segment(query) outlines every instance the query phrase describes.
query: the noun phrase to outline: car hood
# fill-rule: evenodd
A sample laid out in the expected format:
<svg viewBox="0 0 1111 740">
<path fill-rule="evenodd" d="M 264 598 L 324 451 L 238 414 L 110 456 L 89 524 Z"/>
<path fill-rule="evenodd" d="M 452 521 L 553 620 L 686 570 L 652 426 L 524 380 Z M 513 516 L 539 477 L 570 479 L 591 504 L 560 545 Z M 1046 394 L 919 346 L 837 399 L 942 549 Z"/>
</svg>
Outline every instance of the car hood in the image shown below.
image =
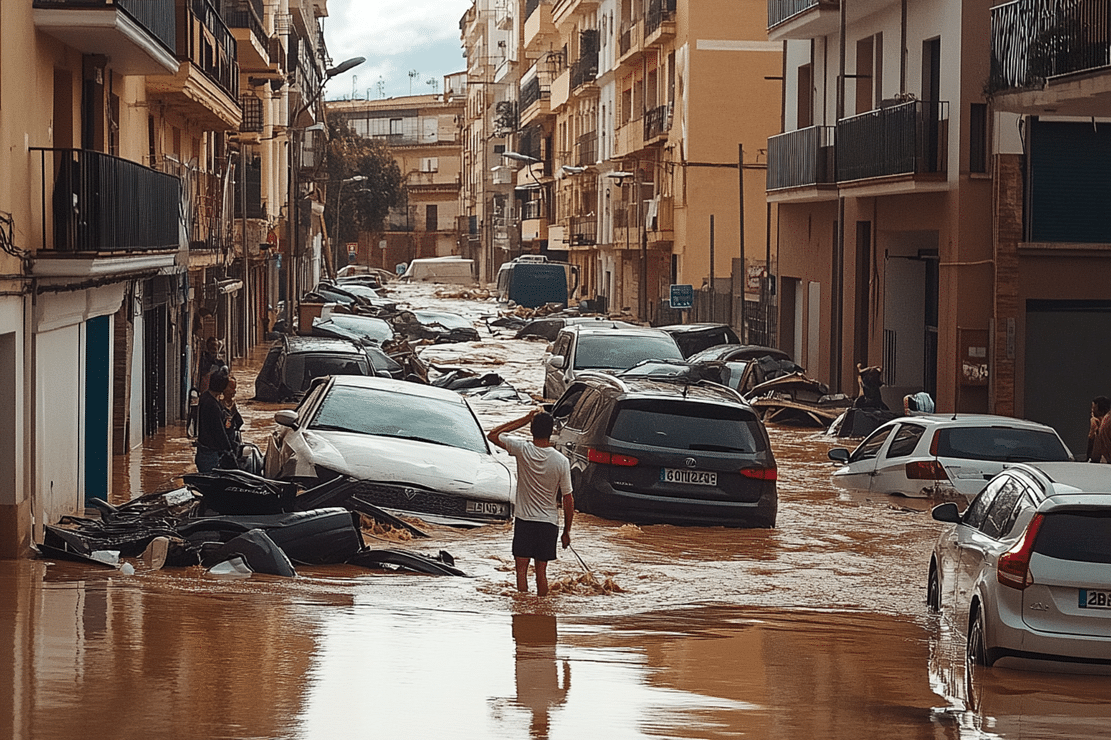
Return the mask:
<svg viewBox="0 0 1111 740">
<path fill-rule="evenodd" d="M 287 442 L 297 462 L 299 474 L 305 464 L 323 467 L 357 479 L 393 483 L 405 483 L 447 493 L 457 493 L 478 500 L 512 502 L 514 490 L 513 479 L 507 467 L 491 455 L 443 445 L 380 436 L 328 431 L 300 430 L 300 434 L 290 434 Z"/>
</svg>

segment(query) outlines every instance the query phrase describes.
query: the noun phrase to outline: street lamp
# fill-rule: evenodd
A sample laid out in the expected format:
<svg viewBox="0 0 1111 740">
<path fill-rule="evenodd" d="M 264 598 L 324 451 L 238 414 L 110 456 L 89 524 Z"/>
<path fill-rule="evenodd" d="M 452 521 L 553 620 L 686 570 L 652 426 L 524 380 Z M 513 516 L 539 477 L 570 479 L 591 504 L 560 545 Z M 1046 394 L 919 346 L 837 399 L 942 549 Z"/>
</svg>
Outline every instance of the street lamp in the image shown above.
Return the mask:
<svg viewBox="0 0 1111 740">
<path fill-rule="evenodd" d="M 357 66 L 365 61 L 365 57 L 354 57 L 326 70 L 324 78 L 306 101 L 295 110 L 290 110 L 287 126 L 290 135 L 289 140 L 288 202 L 288 212 L 287 217 L 289 252 L 289 263 L 286 267 L 286 289 L 285 311 L 286 331 L 294 334 L 293 305 L 297 297 L 297 265 L 299 254 L 297 247 L 298 229 L 298 192 L 299 188 L 298 173 L 301 161 L 297 121 L 301 114 L 310 109 L 320 97 L 328 80 Z"/>
<path fill-rule="evenodd" d="M 340 242 L 339 226 L 340 224 L 340 212 L 342 204 L 342 195 L 343 185 L 347 183 L 364 181 L 368 178 L 363 175 L 354 175 L 354 176 L 340 180 L 335 205 L 335 227 L 333 231 L 333 277 L 334 279 L 339 268 Z"/>
<path fill-rule="evenodd" d="M 640 174 L 639 163 L 637 163 L 637 172 L 632 172 L 620 170 L 608 172 L 604 176 L 617 180 L 617 187 L 622 187 L 626 179 L 635 177 L 635 187 L 634 196 L 637 206 L 637 215 L 640 240 L 640 260 L 638 300 L 640 317 L 644 321 L 648 322 L 647 269 L 647 234 L 642 211 L 642 203 L 640 193 Z M 628 225 L 626 219 L 626 244 L 628 247 Z"/>
</svg>

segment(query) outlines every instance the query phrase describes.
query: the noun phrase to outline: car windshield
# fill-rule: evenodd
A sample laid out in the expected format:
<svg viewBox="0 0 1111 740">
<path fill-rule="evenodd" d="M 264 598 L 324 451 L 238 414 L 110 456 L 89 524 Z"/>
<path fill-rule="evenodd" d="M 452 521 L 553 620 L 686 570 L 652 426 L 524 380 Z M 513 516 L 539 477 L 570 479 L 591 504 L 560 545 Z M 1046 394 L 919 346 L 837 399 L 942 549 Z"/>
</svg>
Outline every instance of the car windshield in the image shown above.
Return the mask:
<svg viewBox="0 0 1111 740">
<path fill-rule="evenodd" d="M 624 403 L 619 409 L 613 422 L 609 435 L 613 439 L 629 443 L 674 449 L 748 453 L 764 450 L 763 437 L 753 433 L 753 426 L 758 424 L 752 412 L 740 407 L 676 401 L 639 400 Z"/>
<path fill-rule="evenodd" d="M 481 453 L 488 452 L 482 430 L 469 408 L 464 404 L 377 388 L 335 385 L 323 400 L 309 428 L 317 430 L 328 430 L 409 439 L 454 447 Z"/>
<path fill-rule="evenodd" d="M 1070 459 L 1068 450 L 1054 433 L 1048 431 L 997 426 L 985 427 L 953 427 L 940 429 L 937 434 L 936 457 L 1015 462 L 1020 461 L 1066 461 Z"/>
<path fill-rule="evenodd" d="M 591 336 L 580 336 L 575 357 L 574 369 L 626 369 L 643 360 L 650 359 L 683 359 L 674 341 L 669 336 L 651 336 L 639 335 L 625 336 L 613 334 Z"/>
<path fill-rule="evenodd" d="M 1107 564 L 1111 562 L 1111 511 L 1098 511 L 1070 512 L 1051 512 L 1046 514 L 1037 535 L 1033 551 L 1047 556 L 1064 560 Z"/>
</svg>

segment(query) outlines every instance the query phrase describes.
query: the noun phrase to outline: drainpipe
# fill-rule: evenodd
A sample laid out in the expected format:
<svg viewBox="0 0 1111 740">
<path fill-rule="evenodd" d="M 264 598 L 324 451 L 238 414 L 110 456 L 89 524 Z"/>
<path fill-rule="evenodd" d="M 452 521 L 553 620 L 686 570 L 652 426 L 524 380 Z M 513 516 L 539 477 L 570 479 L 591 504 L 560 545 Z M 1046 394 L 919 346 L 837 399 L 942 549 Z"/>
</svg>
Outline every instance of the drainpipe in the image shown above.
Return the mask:
<svg viewBox="0 0 1111 740">
<path fill-rule="evenodd" d="M 841 391 L 843 308 L 843 271 L 846 209 L 843 191 L 839 187 L 838 194 L 838 219 L 832 269 L 830 352 L 830 387 L 835 392 Z M 845 115 L 846 43 L 846 5 L 848 0 L 841 0 L 839 8 L 839 71 L 837 89 L 836 114 L 838 123 Z"/>
</svg>

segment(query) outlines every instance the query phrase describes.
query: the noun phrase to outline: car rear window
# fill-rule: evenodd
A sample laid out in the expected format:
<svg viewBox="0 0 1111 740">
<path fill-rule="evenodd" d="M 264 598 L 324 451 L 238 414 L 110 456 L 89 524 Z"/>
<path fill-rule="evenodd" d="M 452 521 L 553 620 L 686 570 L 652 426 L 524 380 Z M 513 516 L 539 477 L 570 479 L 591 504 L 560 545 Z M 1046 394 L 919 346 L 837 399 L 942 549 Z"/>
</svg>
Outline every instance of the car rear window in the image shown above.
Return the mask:
<svg viewBox="0 0 1111 740">
<path fill-rule="evenodd" d="M 595 336 L 580 336 L 575 355 L 575 369 L 627 369 L 645 359 L 682 359 L 681 353 L 673 340 L 668 336 L 624 336 L 612 334 Z"/>
<path fill-rule="evenodd" d="M 764 437 L 756 431 L 759 423 L 752 412 L 740 407 L 695 403 L 673 402 L 655 400 L 628 402 L 618 407 L 609 435 L 613 440 L 672 449 L 752 453 L 765 450 Z"/>
<path fill-rule="evenodd" d="M 295 354 L 288 357 L 285 370 L 285 381 L 288 386 L 306 391 L 314 378 L 332 375 L 369 375 L 369 365 L 366 357 L 317 354 Z"/>
<path fill-rule="evenodd" d="M 1033 551 L 1046 556 L 1064 560 L 1107 564 L 1111 562 L 1111 512 L 1059 512 L 1046 514 L 1038 533 Z"/>
<path fill-rule="evenodd" d="M 936 453 L 938 457 L 1001 461 L 1069 461 L 1069 453 L 1057 436 L 1051 432 L 1036 430 L 992 426 L 988 427 L 961 427 L 943 428 L 938 431 Z"/>
</svg>

